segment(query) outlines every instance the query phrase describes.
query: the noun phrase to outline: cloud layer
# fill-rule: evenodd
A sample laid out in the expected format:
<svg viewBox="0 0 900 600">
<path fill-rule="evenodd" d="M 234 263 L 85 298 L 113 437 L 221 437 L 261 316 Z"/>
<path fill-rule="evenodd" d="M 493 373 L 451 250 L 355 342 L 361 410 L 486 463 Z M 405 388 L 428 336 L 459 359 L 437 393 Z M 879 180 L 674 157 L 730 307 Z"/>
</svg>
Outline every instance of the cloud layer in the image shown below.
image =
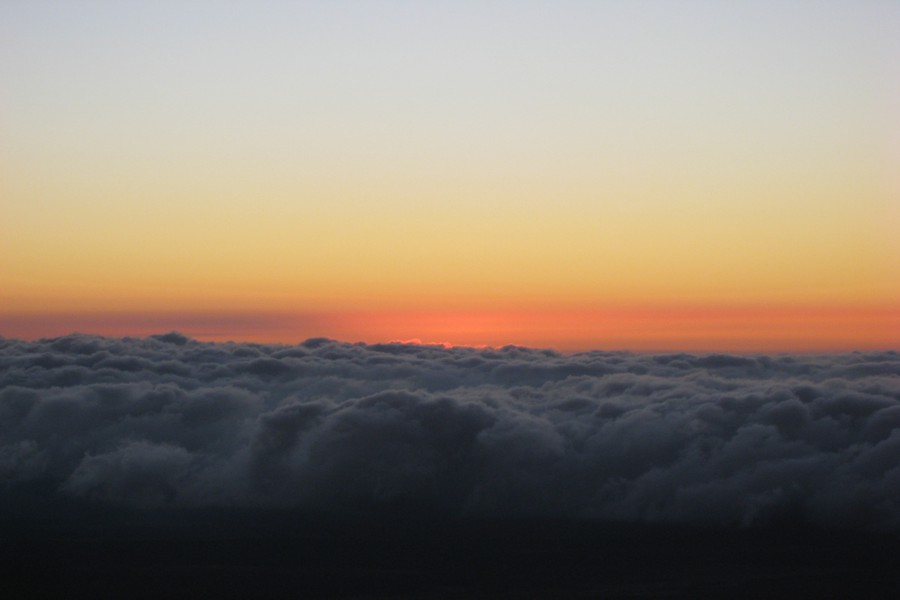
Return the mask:
<svg viewBox="0 0 900 600">
<path fill-rule="evenodd" d="M 547 516 L 744 526 L 792 519 L 822 527 L 900 531 L 900 353 L 890 352 L 815 356 L 653 355 L 593 352 L 572 355 L 515 347 L 488 350 L 398 344 L 354 345 L 316 338 L 295 346 L 201 343 L 172 332 L 143 339 L 112 339 L 79 335 L 35 342 L 0 339 L 0 491 L 40 484 L 62 498 L 131 507 L 282 507 L 354 512 L 377 509 L 478 516 Z"/>
</svg>

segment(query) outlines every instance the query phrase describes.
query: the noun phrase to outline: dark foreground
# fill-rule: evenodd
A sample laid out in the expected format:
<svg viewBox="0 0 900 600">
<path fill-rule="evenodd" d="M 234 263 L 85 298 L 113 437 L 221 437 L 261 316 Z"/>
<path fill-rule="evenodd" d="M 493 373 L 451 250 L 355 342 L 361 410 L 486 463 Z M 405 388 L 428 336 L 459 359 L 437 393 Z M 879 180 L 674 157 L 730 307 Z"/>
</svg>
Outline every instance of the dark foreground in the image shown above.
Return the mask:
<svg viewBox="0 0 900 600">
<path fill-rule="evenodd" d="M 900 598 L 900 354 L 892 351 L 809 356 L 645 355 L 598 351 L 569 355 L 529 348 L 472 349 L 400 344 L 348 344 L 317 338 L 296 346 L 202 343 L 173 332 L 143 339 L 75 335 L 39 341 L 0 340 L 0 598 L 488 598 Z"/>
<path fill-rule="evenodd" d="M 64 509 L 42 520 L 12 521 L 8 511 L 3 518 L 1 597 L 8 599 L 80 597 L 107 598 L 500 598 L 900 598 L 900 540 L 891 535 L 831 532 L 788 525 L 736 530 L 533 519 L 466 520 L 387 515 L 352 518 L 273 511 L 132 512 L 68 511 Z"/>
</svg>

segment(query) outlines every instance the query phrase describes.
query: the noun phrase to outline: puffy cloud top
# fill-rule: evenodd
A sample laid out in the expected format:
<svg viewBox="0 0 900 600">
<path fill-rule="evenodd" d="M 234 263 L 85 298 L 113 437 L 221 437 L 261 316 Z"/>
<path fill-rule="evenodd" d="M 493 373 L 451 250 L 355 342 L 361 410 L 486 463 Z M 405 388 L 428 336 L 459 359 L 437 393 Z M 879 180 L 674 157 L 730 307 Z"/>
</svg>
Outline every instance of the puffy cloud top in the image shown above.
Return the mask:
<svg viewBox="0 0 900 600">
<path fill-rule="evenodd" d="M 60 497 L 133 507 L 290 507 L 341 512 L 397 508 L 453 515 L 557 516 L 635 521 L 751 525 L 789 518 L 816 525 L 853 529 L 900 530 L 900 354 L 889 352 L 812 356 L 654 355 L 596 352 L 571 355 L 525 348 L 480 349 L 398 344 L 348 344 L 317 338 L 295 346 L 199 342 L 173 332 L 144 339 L 111 339 L 81 335 L 31 342 L 0 339 L 0 481 L 4 492 L 39 483 Z"/>
</svg>

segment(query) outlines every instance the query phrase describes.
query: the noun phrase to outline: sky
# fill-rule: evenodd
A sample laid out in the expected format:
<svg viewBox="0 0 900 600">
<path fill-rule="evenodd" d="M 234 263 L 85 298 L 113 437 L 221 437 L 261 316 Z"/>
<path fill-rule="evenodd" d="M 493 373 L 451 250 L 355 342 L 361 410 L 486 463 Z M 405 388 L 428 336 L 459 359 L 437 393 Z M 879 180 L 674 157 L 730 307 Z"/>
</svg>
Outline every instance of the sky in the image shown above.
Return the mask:
<svg viewBox="0 0 900 600">
<path fill-rule="evenodd" d="M 0 336 L 30 339 L 79 332 L 141 336 L 176 329 L 199 339 L 295 342 L 317 335 L 352 341 L 418 340 L 456 345 L 530 345 L 562 349 L 801 351 L 897 348 L 900 343 L 900 23 L 900 4 L 889 0 L 745 2 L 77 2 L 10 1 L 0 8 Z"/>
</svg>

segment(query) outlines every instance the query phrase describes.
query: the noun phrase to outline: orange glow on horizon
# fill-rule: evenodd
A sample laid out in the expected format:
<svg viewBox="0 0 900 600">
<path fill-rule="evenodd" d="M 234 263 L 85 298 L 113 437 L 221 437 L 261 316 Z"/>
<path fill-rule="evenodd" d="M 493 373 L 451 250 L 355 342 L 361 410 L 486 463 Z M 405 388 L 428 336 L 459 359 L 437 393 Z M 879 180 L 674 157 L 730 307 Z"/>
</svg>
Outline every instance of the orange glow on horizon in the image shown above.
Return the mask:
<svg viewBox="0 0 900 600">
<path fill-rule="evenodd" d="M 111 336 L 143 336 L 175 329 L 202 341 L 244 341 L 293 344 L 311 337 L 327 337 L 343 341 L 371 343 L 401 341 L 450 346 L 495 347 L 510 345 L 552 348 L 566 352 L 592 349 L 645 351 L 818 352 L 900 348 L 900 308 L 767 307 L 610 307 L 600 308 L 463 311 L 322 311 L 305 313 L 269 312 L 143 312 L 52 314 L 0 314 L 0 336 L 29 339 L 60 336 L 76 331 Z"/>
</svg>

